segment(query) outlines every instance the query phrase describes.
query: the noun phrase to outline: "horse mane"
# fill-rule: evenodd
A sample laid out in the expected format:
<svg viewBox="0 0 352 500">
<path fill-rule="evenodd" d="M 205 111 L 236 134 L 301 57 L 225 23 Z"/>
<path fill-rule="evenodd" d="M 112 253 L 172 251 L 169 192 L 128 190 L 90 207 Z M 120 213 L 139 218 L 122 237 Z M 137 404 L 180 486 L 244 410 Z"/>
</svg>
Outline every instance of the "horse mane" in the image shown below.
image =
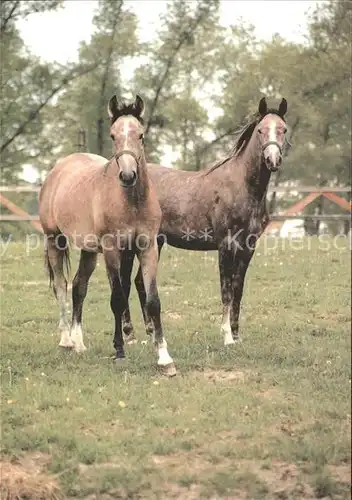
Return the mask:
<svg viewBox="0 0 352 500">
<path fill-rule="evenodd" d="M 131 116 L 131 115 L 138 120 L 141 125 L 144 126 L 144 121 L 137 111 L 134 105 L 134 103 L 132 104 L 125 104 L 123 103 L 119 108 L 117 112 L 111 119 L 111 125 L 119 118 L 122 116 Z"/>
<path fill-rule="evenodd" d="M 278 110 L 274 109 L 268 109 L 265 115 L 261 115 L 257 112 L 254 116 L 252 116 L 251 120 L 239 129 L 240 130 L 235 131 L 233 135 L 237 136 L 235 143 L 232 148 L 228 155 L 224 158 L 216 162 L 215 164 L 204 171 L 205 176 L 212 172 L 232 159 L 242 156 L 248 145 L 255 129 L 260 122 L 266 115 L 271 114 L 277 114 L 285 123 L 285 119 L 279 114 Z"/>
</svg>

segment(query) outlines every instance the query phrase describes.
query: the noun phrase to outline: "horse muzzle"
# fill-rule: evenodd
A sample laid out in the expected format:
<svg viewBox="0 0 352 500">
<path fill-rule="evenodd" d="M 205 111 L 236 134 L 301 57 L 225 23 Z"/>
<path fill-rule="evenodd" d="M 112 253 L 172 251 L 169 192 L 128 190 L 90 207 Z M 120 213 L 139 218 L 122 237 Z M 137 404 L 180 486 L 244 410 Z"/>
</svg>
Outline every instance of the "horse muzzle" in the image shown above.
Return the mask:
<svg viewBox="0 0 352 500">
<path fill-rule="evenodd" d="M 136 184 L 138 176 L 137 172 L 138 166 L 138 159 L 136 155 L 131 151 L 125 150 L 127 151 L 122 151 L 117 155 L 115 155 L 116 160 L 120 169 L 119 174 L 119 181 L 122 187 L 127 188 L 133 187 Z"/>
<path fill-rule="evenodd" d="M 119 181 L 122 186 L 122 187 L 129 188 L 127 187 L 132 187 L 136 184 L 137 180 L 137 173 L 132 170 L 127 172 L 123 171 L 120 171 L 119 176 Z"/>
<path fill-rule="evenodd" d="M 263 153 L 264 161 L 266 166 L 270 172 L 277 172 L 282 162 L 282 152 L 281 148 L 279 144 L 275 142 L 270 142 L 265 144 L 263 148 Z"/>
</svg>

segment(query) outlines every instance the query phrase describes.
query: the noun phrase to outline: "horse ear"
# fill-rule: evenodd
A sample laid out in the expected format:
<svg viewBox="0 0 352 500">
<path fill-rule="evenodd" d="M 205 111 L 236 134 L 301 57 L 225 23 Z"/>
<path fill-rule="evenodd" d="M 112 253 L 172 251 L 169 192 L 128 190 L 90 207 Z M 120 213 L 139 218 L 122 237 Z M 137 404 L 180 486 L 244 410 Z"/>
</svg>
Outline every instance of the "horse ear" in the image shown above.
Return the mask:
<svg viewBox="0 0 352 500">
<path fill-rule="evenodd" d="M 267 105 L 266 98 L 264 97 L 260 100 L 258 110 L 260 115 L 263 116 L 267 113 Z"/>
<path fill-rule="evenodd" d="M 134 107 L 139 117 L 142 117 L 144 113 L 145 109 L 145 105 L 143 99 L 137 93 L 134 105 Z"/>
<path fill-rule="evenodd" d="M 113 95 L 109 101 L 107 109 L 109 117 L 113 119 L 114 118 L 115 118 L 118 113 L 118 104 L 116 95 Z"/>
<path fill-rule="evenodd" d="M 282 98 L 279 108 L 278 112 L 281 117 L 285 117 L 283 116 L 287 113 L 288 103 L 287 105 L 287 100 L 284 98 Z"/>
</svg>

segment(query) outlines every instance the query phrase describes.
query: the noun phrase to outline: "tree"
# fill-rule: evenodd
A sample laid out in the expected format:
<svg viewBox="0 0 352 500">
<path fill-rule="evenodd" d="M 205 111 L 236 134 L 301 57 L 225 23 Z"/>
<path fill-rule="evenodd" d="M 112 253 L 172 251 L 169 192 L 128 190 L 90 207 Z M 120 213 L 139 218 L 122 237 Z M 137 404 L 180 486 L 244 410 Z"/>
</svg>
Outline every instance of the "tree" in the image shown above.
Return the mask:
<svg viewBox="0 0 352 500">
<path fill-rule="evenodd" d="M 317 7 L 313 15 L 310 27 L 310 49 L 312 65 L 311 81 L 315 83 L 306 93 L 307 97 L 313 102 L 315 117 L 312 128 L 315 132 L 315 138 L 312 142 L 311 153 L 311 171 L 315 173 L 320 185 L 345 185 L 350 183 L 351 149 L 351 45 L 352 4 L 348 2 L 334 2 L 330 1 Z M 323 196 L 317 201 L 317 214 L 332 210 L 336 211 L 336 206 L 326 205 Z M 315 227 L 319 233 L 319 220 Z M 345 232 L 349 230 L 349 222 L 345 227 Z"/>
<path fill-rule="evenodd" d="M 43 117 L 43 110 L 50 105 L 53 97 L 57 95 L 72 81 L 91 70 L 92 66 L 65 66 L 44 63 L 29 53 L 21 39 L 14 23 L 20 17 L 27 16 L 32 13 L 57 8 L 61 3 L 57 1 L 41 2 L 10 1 L 1 3 L 1 31 L 0 35 L 1 67 L 1 135 L 0 148 L 2 167 L 2 182 L 11 182 L 16 180 L 18 175 L 21 171 L 24 163 L 33 162 L 39 157 L 44 160 L 45 156 L 52 151 L 51 145 L 42 140 L 45 135 L 46 123 Z"/>
<path fill-rule="evenodd" d="M 203 135 L 209 121 L 208 115 L 205 109 L 193 95 L 187 89 L 178 96 L 168 102 L 163 111 L 168 118 L 168 126 L 163 132 L 163 143 L 173 144 L 173 151 L 179 154 L 179 158 L 173 165 L 186 170 L 195 168 L 197 161 L 195 156 L 204 143 L 204 139 Z"/>
<path fill-rule="evenodd" d="M 1 36 L 8 32 L 10 27 L 13 27 L 14 23 L 19 19 L 28 17 L 30 14 L 54 10 L 61 6 L 62 6 L 62 0 L 34 0 L 30 1 L 12 0 L 7 0 L 0 3 L 0 15 L 1 19 L 0 24 L 0 32 Z"/>
<path fill-rule="evenodd" d="M 202 132 L 208 125 L 208 117 L 199 100 L 197 92 L 212 76 L 217 48 L 220 44 L 222 32 L 218 19 L 219 0 L 200 0 L 196 2 L 181 0 L 176 2 L 170 2 L 165 15 L 161 19 L 161 25 L 156 39 L 147 46 L 148 60 L 137 70 L 132 84 L 134 89 L 138 89 L 146 99 L 146 147 L 149 159 L 159 161 L 164 147 L 170 144 L 178 149 L 182 157 L 187 163 L 184 168 L 190 167 L 195 161 L 190 151 L 196 149 L 198 143 L 203 141 Z"/>
<path fill-rule="evenodd" d="M 272 180 L 277 185 L 281 182 L 300 182 L 310 184 L 343 184 L 348 182 L 349 177 L 351 142 L 351 99 L 350 76 L 351 66 L 350 57 L 351 37 L 350 33 L 351 15 L 351 4 L 344 2 L 332 2 L 319 5 L 311 20 L 308 40 L 306 44 L 290 43 L 275 35 L 271 41 L 258 43 L 251 35 L 251 30 L 232 28 L 234 34 L 224 43 L 222 89 L 215 104 L 223 110 L 215 125 L 216 137 L 204 147 L 214 153 L 220 148 L 231 148 L 232 135 L 236 125 L 246 120 L 249 110 L 255 111 L 259 97 L 263 94 L 274 104 L 281 96 L 285 96 L 289 103 L 288 123 L 289 127 L 289 140 L 294 143 L 285 162 L 284 167 Z M 271 208 L 275 209 L 275 196 L 272 197 Z"/>
<path fill-rule="evenodd" d="M 82 128 L 86 132 L 87 151 L 109 157 L 111 156 L 112 147 L 109 138 L 109 123 L 107 113 L 107 102 L 114 93 L 120 98 L 126 93 L 120 74 L 121 66 L 127 56 L 135 56 L 139 50 L 139 46 L 136 35 L 136 20 L 135 15 L 125 8 L 123 0 L 107 0 L 99 2 L 97 10 L 93 20 L 95 31 L 89 43 L 82 43 L 79 52 L 79 65 L 84 66 L 94 64 L 95 60 L 100 62 L 94 70 L 69 86 L 59 99 L 56 106 L 51 110 L 51 115 L 47 118 L 52 124 L 55 122 L 60 124 L 60 130 L 55 141 L 61 156 L 77 151 L 77 135 Z"/>
</svg>

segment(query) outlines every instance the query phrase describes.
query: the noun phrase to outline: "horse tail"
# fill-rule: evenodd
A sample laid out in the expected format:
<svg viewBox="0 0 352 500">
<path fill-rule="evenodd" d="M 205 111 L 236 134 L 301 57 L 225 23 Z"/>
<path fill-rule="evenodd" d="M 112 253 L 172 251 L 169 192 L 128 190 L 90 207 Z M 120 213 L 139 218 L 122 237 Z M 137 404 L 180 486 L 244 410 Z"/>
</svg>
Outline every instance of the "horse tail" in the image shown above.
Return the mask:
<svg viewBox="0 0 352 500">
<path fill-rule="evenodd" d="M 63 272 L 65 280 L 69 279 L 71 271 L 70 254 L 69 249 L 68 240 L 66 236 L 60 233 L 56 238 L 56 247 L 59 251 L 60 257 L 58 258 L 62 258 L 63 267 L 66 271 L 66 277 L 64 271 Z M 54 271 L 52 266 L 50 262 L 48 248 L 48 243 L 46 240 L 44 250 L 44 259 L 45 267 L 47 271 L 49 279 L 49 287 L 52 288 L 56 297 L 56 291 L 54 283 Z"/>
<path fill-rule="evenodd" d="M 66 274 L 65 279 L 68 281 L 70 277 L 71 271 L 70 253 L 69 244 L 67 237 L 63 234 L 60 234 L 58 238 L 58 242 L 57 244 L 63 253 L 63 266 L 66 270 Z"/>
<path fill-rule="evenodd" d="M 45 242 L 44 253 L 44 263 L 49 279 L 49 288 L 53 288 L 55 293 L 54 285 L 53 287 L 54 278 L 54 274 L 52 266 L 51 266 L 48 254 L 48 246 L 47 242 Z"/>
</svg>

